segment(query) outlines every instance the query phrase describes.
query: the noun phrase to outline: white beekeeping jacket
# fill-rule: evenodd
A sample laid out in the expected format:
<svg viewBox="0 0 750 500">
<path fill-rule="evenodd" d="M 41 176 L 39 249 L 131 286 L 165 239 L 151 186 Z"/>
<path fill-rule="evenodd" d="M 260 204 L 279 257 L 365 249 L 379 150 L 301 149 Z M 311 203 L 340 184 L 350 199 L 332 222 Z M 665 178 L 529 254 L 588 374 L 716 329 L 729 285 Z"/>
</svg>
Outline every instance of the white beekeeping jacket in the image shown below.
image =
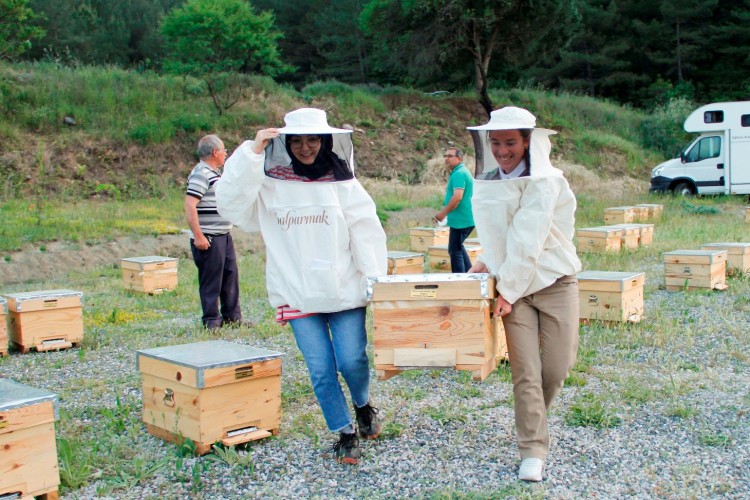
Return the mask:
<svg viewBox="0 0 750 500">
<path fill-rule="evenodd" d="M 266 246 L 266 277 L 270 303 L 275 307 L 286 305 L 305 313 L 336 312 L 366 305 L 366 278 L 387 274 L 386 237 L 376 213 L 375 204 L 356 178 L 332 182 L 304 182 L 268 177 L 266 170 L 290 163 L 284 144 L 286 138 L 282 135 L 272 141 L 263 153 L 257 155 L 252 149 L 253 141 L 246 141 L 227 159 L 222 177 L 216 186 L 218 212 L 241 229 L 247 231 L 260 231 Z M 348 134 L 332 134 L 334 139 L 333 151 L 353 170 L 351 139 Z"/>
<path fill-rule="evenodd" d="M 552 166 L 549 158 L 551 147 L 549 137 L 554 131 L 534 128 L 531 135 L 529 176 L 503 180 L 481 180 L 499 167 L 491 152 L 487 130 L 471 130 L 477 153 L 477 164 L 472 205 L 475 223 L 483 254 L 477 258 L 486 264 L 490 273 L 495 276 L 498 291 L 511 305 L 520 298 L 545 288 L 562 276 L 576 274 L 582 268 L 573 243 L 576 199 L 561 171 Z"/>
</svg>

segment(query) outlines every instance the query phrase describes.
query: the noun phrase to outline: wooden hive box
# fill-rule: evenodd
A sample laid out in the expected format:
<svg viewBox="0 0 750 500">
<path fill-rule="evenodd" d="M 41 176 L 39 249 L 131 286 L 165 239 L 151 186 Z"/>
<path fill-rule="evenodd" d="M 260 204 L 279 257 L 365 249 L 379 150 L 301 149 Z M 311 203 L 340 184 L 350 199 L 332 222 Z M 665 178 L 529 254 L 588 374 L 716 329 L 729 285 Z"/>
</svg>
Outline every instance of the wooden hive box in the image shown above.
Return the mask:
<svg viewBox="0 0 750 500">
<path fill-rule="evenodd" d="M 57 498 L 58 486 L 60 482 L 54 423 L 58 419 L 57 395 L 45 390 L 30 387 L 5 378 L 0 379 L 0 498 Z"/>
<path fill-rule="evenodd" d="M 646 214 L 645 219 L 641 219 L 641 222 L 652 220 L 656 220 L 662 217 L 663 211 L 663 204 L 639 204 L 634 206 L 644 208 L 647 210 Z M 643 216 L 643 214 L 640 215 Z"/>
<path fill-rule="evenodd" d="M 9 343 L 7 332 L 6 324 L 7 308 L 7 302 L 4 298 L 0 297 L 0 356 L 7 356 Z"/>
<path fill-rule="evenodd" d="M 630 248 L 646 247 L 651 246 L 653 242 L 654 224 L 644 223 L 633 223 L 629 224 L 616 224 L 611 227 L 621 228 L 624 230 L 623 243 L 623 247 Z"/>
<path fill-rule="evenodd" d="M 427 252 L 430 246 L 441 245 L 447 245 L 449 236 L 449 228 L 445 227 L 417 227 L 410 229 L 410 246 L 412 251 L 419 252 Z"/>
<path fill-rule="evenodd" d="M 502 320 L 491 317 L 496 294 L 495 281 L 489 274 L 457 274 L 449 273 L 376 277 L 369 279 L 368 292 L 372 307 L 374 328 L 373 340 L 376 371 L 379 379 L 385 380 L 407 369 L 452 369 L 473 371 L 473 379 L 483 380 L 495 369 L 502 358 L 508 357 Z"/>
<path fill-rule="evenodd" d="M 396 251 L 388 251 L 387 255 L 388 261 L 388 269 L 387 274 L 391 275 L 396 274 L 420 274 L 424 272 L 424 267 L 425 259 L 423 253 Z"/>
<path fill-rule="evenodd" d="M 178 283 L 178 259 L 160 256 L 144 256 L 144 257 L 122 258 L 121 264 L 124 289 L 152 294 L 175 290 Z"/>
<path fill-rule="evenodd" d="M 188 438 L 193 441 L 199 454 L 206 454 L 217 441 L 229 446 L 260 439 L 278 434 L 281 420 L 281 391 L 282 353 L 224 341 L 210 341 L 140 350 L 136 354 L 136 364 L 142 376 L 143 406 L 143 419 L 150 434 L 177 444 Z"/>
<path fill-rule="evenodd" d="M 451 270 L 451 263 L 447 245 L 438 245 L 429 247 L 428 252 L 430 268 L 438 270 Z M 484 251 L 480 245 L 465 245 L 466 250 L 472 263 L 476 261 L 476 257 Z"/>
<path fill-rule="evenodd" d="M 585 320 L 593 320 L 619 322 L 638 322 L 642 319 L 644 312 L 644 293 L 645 273 L 639 272 L 584 271 L 577 274 L 579 286 L 580 308 L 580 319 Z"/>
<path fill-rule="evenodd" d="M 80 345 L 84 335 L 82 313 L 82 293 L 78 291 L 66 290 L 62 289 L 6 294 L 7 303 L 9 312 L 8 331 L 11 343 L 24 353 L 33 348 L 40 351 L 58 350 Z"/>
<path fill-rule="evenodd" d="M 727 257 L 727 273 L 731 274 L 735 273 L 739 274 L 750 273 L 750 242 L 723 242 L 719 243 L 712 243 L 701 245 L 701 250 L 726 250 L 728 254 Z"/>
<path fill-rule="evenodd" d="M 665 272 L 665 282 L 667 291 L 676 291 L 688 289 L 715 289 L 722 290 L 726 289 L 725 278 L 726 263 L 728 255 L 727 250 L 678 250 L 664 253 L 663 257 Z"/>
<path fill-rule="evenodd" d="M 577 241 L 577 251 L 582 252 L 602 253 L 605 252 L 620 252 L 622 245 L 622 239 L 624 232 L 621 228 L 610 226 L 596 226 L 598 227 L 581 228 L 576 231 Z"/>
<path fill-rule="evenodd" d="M 634 223 L 635 211 L 633 206 L 621 206 L 619 207 L 611 207 L 605 209 L 604 220 L 606 225 L 625 223 Z"/>
<path fill-rule="evenodd" d="M 633 211 L 633 222 L 637 223 L 641 222 L 645 222 L 649 220 L 649 208 L 640 205 L 636 205 L 632 207 Z"/>
</svg>

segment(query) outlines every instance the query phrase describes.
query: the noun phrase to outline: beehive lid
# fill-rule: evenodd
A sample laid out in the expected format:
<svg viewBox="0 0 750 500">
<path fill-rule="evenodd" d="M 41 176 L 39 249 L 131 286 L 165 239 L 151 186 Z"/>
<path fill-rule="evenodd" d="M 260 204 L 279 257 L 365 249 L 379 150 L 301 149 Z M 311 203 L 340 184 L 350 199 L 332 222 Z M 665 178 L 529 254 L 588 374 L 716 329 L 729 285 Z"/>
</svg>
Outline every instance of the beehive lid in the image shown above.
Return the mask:
<svg viewBox="0 0 750 500">
<path fill-rule="evenodd" d="M 707 250 L 710 249 L 723 250 L 727 250 L 729 254 L 735 255 L 738 254 L 742 255 L 750 253 L 750 242 L 721 242 L 717 243 L 710 243 L 701 245 L 701 249 Z"/>
<path fill-rule="evenodd" d="M 442 273 L 438 274 L 421 274 L 391 275 L 368 278 L 367 295 L 368 299 L 373 301 L 386 300 L 452 300 L 475 299 L 490 299 L 496 296 L 494 277 L 486 273 Z"/>
<path fill-rule="evenodd" d="M 605 209 L 605 213 L 608 212 L 623 212 L 632 211 L 634 207 L 632 206 L 619 206 L 617 207 L 610 207 Z"/>
<path fill-rule="evenodd" d="M 686 250 L 677 250 L 663 253 L 663 259 L 665 263 L 711 263 L 725 261 L 728 254 L 727 250 L 697 250 L 690 249 Z"/>
<path fill-rule="evenodd" d="M 613 226 L 597 226 L 595 227 L 582 228 L 577 230 L 577 234 L 583 235 L 600 234 L 606 236 L 621 236 L 624 232 L 622 228 Z"/>
<path fill-rule="evenodd" d="M 642 286 L 645 282 L 645 272 L 595 271 L 581 271 L 576 275 L 581 289 L 599 289 L 603 291 L 611 289 L 621 291 L 627 290 L 638 286 Z"/>
<path fill-rule="evenodd" d="M 158 256 L 144 256 L 140 257 L 123 258 L 122 261 L 129 262 L 141 265 L 154 263 L 165 262 L 171 262 L 176 261 L 179 259 L 170 257 Z"/>
<path fill-rule="evenodd" d="M 265 361 L 282 357 L 283 353 L 241 344 L 234 343 L 221 340 L 209 341 L 146 349 L 136 351 L 136 365 L 140 370 L 140 356 L 147 357 L 190 368 L 196 371 L 197 387 L 203 387 L 204 383 L 203 375 L 206 370 Z"/>
<path fill-rule="evenodd" d="M 0 411 L 7 411 L 41 403 L 47 401 L 52 401 L 54 410 L 55 419 L 58 419 L 58 396 L 55 394 L 46 390 L 32 387 L 4 378 L 0 378 Z"/>
<path fill-rule="evenodd" d="M 446 232 L 450 231 L 448 227 L 415 227 L 410 229 L 410 234 L 418 234 L 422 233 L 427 234 L 432 234 Z"/>
<path fill-rule="evenodd" d="M 76 306 L 81 306 L 83 293 L 79 291 L 61 289 L 59 290 L 46 290 L 5 294 L 4 297 L 11 302 L 10 308 L 14 311 L 20 313 L 24 311 L 24 302 L 28 303 L 27 304 L 26 310 L 34 310 L 40 302 L 54 302 L 59 300 L 63 300 L 67 307 Z"/>
<path fill-rule="evenodd" d="M 418 258 L 425 257 L 423 253 L 416 252 L 398 251 L 388 251 L 387 254 L 388 260 L 393 259 L 414 258 Z"/>
</svg>

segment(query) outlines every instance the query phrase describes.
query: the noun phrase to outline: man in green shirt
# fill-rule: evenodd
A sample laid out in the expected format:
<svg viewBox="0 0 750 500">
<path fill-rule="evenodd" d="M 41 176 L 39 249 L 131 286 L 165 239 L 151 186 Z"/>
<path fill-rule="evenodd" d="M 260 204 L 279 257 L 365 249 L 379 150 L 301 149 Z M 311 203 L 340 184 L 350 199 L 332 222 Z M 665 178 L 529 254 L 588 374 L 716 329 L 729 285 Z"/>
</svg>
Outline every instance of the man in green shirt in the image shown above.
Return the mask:
<svg viewBox="0 0 750 500">
<path fill-rule="evenodd" d="M 465 273 L 471 268 L 472 264 L 463 243 L 474 229 L 474 223 L 471 202 L 473 191 L 473 177 L 463 163 L 463 153 L 459 148 L 451 147 L 445 151 L 444 157 L 446 168 L 450 173 L 443 208 L 435 214 L 435 222 L 440 222 L 447 217 L 447 224 L 449 228 L 449 238 L 448 251 L 451 261 L 451 272 L 456 273 Z"/>
</svg>

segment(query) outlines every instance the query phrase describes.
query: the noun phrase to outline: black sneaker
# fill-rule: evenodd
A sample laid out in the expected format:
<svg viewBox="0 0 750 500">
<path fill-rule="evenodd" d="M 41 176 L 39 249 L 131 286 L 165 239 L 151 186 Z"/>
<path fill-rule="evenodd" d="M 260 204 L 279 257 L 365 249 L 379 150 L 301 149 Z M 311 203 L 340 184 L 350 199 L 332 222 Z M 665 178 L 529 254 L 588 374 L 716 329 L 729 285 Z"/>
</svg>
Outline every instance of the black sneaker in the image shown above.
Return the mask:
<svg viewBox="0 0 750 500">
<path fill-rule="evenodd" d="M 357 425 L 360 436 L 366 439 L 376 439 L 379 435 L 382 427 L 378 417 L 379 410 L 368 403 L 359 409 L 355 404 L 355 409 Z"/>
<path fill-rule="evenodd" d="M 338 463 L 343 463 L 355 465 L 358 464 L 361 453 L 359 447 L 359 440 L 356 433 L 341 433 L 340 438 L 333 446 L 333 451 Z"/>
</svg>

